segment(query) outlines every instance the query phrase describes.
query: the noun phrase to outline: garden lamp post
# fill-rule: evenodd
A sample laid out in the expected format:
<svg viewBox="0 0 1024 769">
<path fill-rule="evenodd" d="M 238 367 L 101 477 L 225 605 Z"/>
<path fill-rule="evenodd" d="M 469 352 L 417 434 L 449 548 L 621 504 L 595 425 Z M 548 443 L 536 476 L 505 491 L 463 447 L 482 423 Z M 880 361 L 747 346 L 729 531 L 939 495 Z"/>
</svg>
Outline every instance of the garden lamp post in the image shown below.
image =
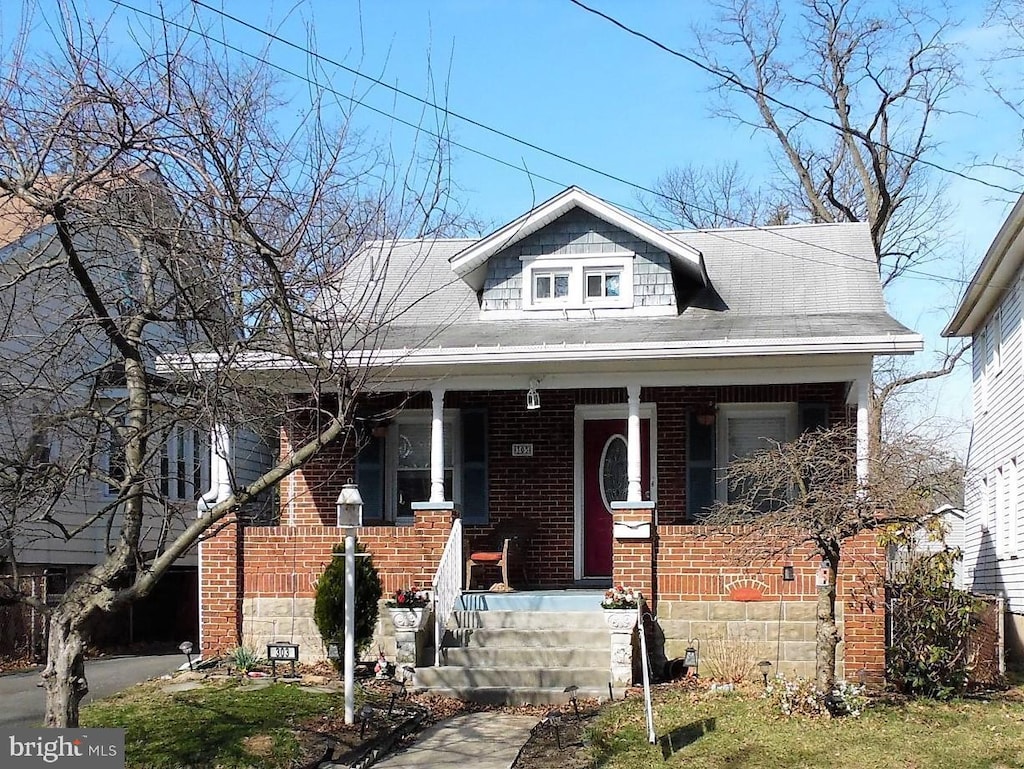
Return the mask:
<svg viewBox="0 0 1024 769">
<path fill-rule="evenodd" d="M 337 525 L 345 530 L 345 627 L 344 662 L 345 724 L 350 725 L 354 724 L 355 617 L 355 553 L 356 531 L 361 524 L 363 502 L 357 486 L 351 480 L 343 486 L 337 500 Z"/>
<path fill-rule="evenodd" d="M 768 676 L 772 666 L 771 662 L 767 660 L 763 660 L 756 664 L 763 678 L 763 684 L 767 689 L 768 681 Z"/>
</svg>

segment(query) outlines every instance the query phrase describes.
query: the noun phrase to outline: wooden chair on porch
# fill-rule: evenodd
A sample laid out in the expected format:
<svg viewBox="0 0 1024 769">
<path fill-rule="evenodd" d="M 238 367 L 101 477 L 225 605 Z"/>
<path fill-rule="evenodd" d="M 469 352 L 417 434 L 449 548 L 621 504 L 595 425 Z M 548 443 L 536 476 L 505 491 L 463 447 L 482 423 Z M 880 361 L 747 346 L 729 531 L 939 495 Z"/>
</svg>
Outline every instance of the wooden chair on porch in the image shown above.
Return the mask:
<svg viewBox="0 0 1024 769">
<path fill-rule="evenodd" d="M 502 522 L 495 527 L 492 539 L 480 549 L 468 548 L 469 554 L 466 560 L 466 572 L 465 589 L 472 589 L 472 580 L 475 567 L 501 567 L 501 583 L 505 589 L 510 589 L 508 574 L 510 557 L 518 559 L 522 570 L 523 584 L 528 584 L 525 556 L 533 530 L 533 525 L 527 521 Z"/>
</svg>

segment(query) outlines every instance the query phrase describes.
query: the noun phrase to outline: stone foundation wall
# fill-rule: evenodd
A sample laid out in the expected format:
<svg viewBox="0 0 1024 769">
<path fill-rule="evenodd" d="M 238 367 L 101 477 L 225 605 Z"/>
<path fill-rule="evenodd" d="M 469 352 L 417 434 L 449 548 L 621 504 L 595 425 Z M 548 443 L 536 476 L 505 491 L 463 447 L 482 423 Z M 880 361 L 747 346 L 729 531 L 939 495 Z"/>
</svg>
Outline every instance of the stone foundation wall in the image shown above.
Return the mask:
<svg viewBox="0 0 1024 769">
<path fill-rule="evenodd" d="M 809 601 L 771 601 L 749 602 L 721 601 L 661 601 L 658 610 L 658 624 L 664 637 L 664 654 L 669 659 L 682 658 L 691 642 L 700 652 L 700 674 L 709 677 L 715 673 L 716 661 L 726 659 L 731 666 L 738 665 L 740 660 L 747 660 L 751 667 L 750 678 L 759 676 L 753 665 L 760 660 L 770 660 L 772 675 L 779 673 L 813 678 L 815 662 L 816 603 Z M 845 678 L 841 643 L 836 675 Z M 842 607 L 837 603 L 837 619 L 842 623 Z"/>
<path fill-rule="evenodd" d="M 306 663 L 318 662 L 327 659 L 327 650 L 322 640 L 313 618 L 315 598 L 266 597 L 244 598 L 242 605 L 242 645 L 253 648 L 263 657 L 267 643 L 281 641 L 298 644 L 300 648 L 300 661 Z M 396 656 L 394 629 L 386 609 L 385 599 L 381 599 L 378 608 L 378 616 L 372 643 L 361 657 L 367 661 L 376 659 L 379 649 L 383 648 L 386 658 L 393 662 Z"/>
</svg>

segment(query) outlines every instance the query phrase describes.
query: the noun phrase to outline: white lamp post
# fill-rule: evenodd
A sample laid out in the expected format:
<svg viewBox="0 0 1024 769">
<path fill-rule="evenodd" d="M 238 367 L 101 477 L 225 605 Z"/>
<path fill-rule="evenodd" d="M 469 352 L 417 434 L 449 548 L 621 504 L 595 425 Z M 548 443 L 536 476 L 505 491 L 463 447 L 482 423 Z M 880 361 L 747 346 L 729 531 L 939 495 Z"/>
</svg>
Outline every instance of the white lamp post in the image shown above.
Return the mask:
<svg viewBox="0 0 1024 769">
<path fill-rule="evenodd" d="M 357 487 L 350 479 L 343 487 L 337 500 L 337 525 L 345 529 L 345 633 L 344 656 L 345 718 L 345 724 L 354 724 L 354 678 L 355 656 L 355 554 L 356 530 L 361 524 L 363 501 Z"/>
</svg>

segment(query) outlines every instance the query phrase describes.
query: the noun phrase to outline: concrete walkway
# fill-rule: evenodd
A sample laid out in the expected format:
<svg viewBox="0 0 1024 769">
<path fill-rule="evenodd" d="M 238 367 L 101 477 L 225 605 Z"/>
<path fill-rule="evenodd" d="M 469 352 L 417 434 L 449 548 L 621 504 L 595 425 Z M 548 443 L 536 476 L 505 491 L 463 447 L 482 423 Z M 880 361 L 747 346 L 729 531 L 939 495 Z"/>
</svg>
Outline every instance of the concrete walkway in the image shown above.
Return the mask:
<svg viewBox="0 0 1024 769">
<path fill-rule="evenodd" d="M 487 712 L 480 712 L 456 716 L 425 730 L 407 750 L 387 756 L 373 766 L 383 769 L 509 769 L 539 720 L 534 717 Z"/>
</svg>

